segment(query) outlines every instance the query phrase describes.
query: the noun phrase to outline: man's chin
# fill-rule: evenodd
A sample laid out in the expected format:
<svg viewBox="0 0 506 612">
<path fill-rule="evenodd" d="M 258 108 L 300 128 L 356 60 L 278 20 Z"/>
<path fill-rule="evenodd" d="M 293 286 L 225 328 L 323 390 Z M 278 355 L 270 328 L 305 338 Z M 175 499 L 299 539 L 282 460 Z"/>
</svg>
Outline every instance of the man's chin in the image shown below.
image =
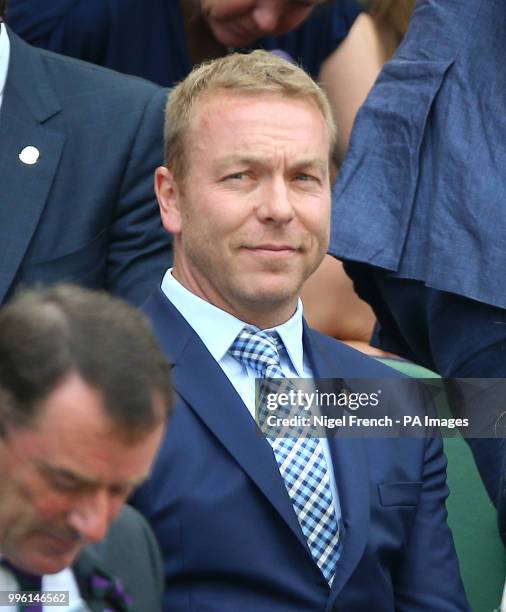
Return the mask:
<svg viewBox="0 0 506 612">
<path fill-rule="evenodd" d="M 82 545 L 76 544 L 67 550 L 56 550 L 48 545 L 35 549 L 30 549 L 24 556 L 21 551 L 17 551 L 16 557 L 11 559 L 13 564 L 26 572 L 38 575 L 54 574 L 73 564 L 82 548 Z"/>
<path fill-rule="evenodd" d="M 254 293 L 244 293 L 242 301 L 244 311 L 248 313 L 250 317 L 256 315 L 261 318 L 273 316 L 277 320 L 272 325 L 284 322 L 293 315 L 296 309 L 298 294 L 288 290 L 281 292 L 279 288 L 264 286 L 262 287 L 257 287 Z M 243 315 L 237 318 L 245 320 Z M 282 319 L 278 320 L 279 316 Z"/>
<path fill-rule="evenodd" d="M 34 573 L 39 575 L 56 574 L 64 569 L 73 565 L 80 551 L 80 548 L 70 553 L 49 556 L 47 555 L 34 556 L 30 563 L 30 573 Z"/>
</svg>

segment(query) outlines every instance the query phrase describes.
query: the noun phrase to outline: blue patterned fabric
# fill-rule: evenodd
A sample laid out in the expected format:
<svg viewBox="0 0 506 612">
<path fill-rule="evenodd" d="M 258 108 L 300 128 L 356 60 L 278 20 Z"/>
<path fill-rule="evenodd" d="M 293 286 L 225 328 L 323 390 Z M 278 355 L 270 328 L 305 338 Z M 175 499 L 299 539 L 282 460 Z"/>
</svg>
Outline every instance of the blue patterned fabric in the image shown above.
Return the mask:
<svg viewBox="0 0 506 612">
<path fill-rule="evenodd" d="M 339 529 L 335 516 L 327 466 L 321 445 L 318 438 L 310 437 L 274 437 L 268 436 L 268 440 L 272 448 L 289 496 L 312 555 L 329 584 L 332 584 L 338 557 Z M 230 354 L 242 363 L 256 372 L 263 378 L 285 378 L 281 367 L 278 348 L 281 341 L 277 335 L 266 332 L 254 327 L 245 327 L 234 341 L 229 350 Z M 265 416 L 265 395 L 261 391 L 260 400 L 260 417 Z"/>
<path fill-rule="evenodd" d="M 506 262 L 506 182 L 504 176 L 506 161 L 506 72 L 503 67 L 506 48 L 506 3 L 502 0 L 420 0 L 417 4 L 407 35 L 391 61 L 386 64 L 355 120 L 348 154 L 333 192 L 332 231 L 329 252 L 338 258 L 387 270 L 392 277 L 420 281 L 430 288 L 459 295 L 504 309 L 506 305 L 506 284 L 503 279 Z"/>
</svg>

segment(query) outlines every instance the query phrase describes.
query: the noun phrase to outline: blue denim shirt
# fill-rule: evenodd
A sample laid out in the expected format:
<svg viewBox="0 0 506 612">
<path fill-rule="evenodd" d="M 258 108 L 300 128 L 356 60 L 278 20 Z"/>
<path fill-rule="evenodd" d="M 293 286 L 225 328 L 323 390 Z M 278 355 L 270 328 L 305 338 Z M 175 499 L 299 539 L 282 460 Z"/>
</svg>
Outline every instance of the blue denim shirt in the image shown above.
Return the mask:
<svg viewBox="0 0 506 612">
<path fill-rule="evenodd" d="M 506 3 L 502 0 L 419 0 L 408 33 L 393 59 L 386 64 L 356 119 L 349 151 L 333 193 L 331 253 L 342 259 L 363 262 L 389 270 L 396 276 L 420 280 L 434 288 L 455 293 L 500 307 L 506 307 L 506 128 Z"/>
</svg>

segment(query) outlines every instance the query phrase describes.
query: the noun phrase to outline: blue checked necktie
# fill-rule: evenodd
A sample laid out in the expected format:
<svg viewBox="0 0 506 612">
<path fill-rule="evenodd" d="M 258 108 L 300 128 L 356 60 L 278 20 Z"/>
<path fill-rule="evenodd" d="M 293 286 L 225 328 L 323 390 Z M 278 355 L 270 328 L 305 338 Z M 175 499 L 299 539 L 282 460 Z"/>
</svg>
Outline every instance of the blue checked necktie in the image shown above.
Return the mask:
<svg viewBox="0 0 506 612">
<path fill-rule="evenodd" d="M 307 540 L 312 556 L 330 585 L 333 579 L 338 556 L 339 531 L 334 511 L 332 495 L 326 461 L 319 439 L 315 437 L 266 437 L 272 448 L 287 491 L 292 503 L 303 533 Z M 264 332 L 255 327 L 245 327 L 236 338 L 229 349 L 229 353 L 239 361 L 255 371 L 263 378 L 285 378 L 281 368 L 278 347 L 281 342 L 277 334 Z M 265 394 L 260 391 L 260 415 L 262 415 L 262 402 L 265 403 Z"/>
</svg>

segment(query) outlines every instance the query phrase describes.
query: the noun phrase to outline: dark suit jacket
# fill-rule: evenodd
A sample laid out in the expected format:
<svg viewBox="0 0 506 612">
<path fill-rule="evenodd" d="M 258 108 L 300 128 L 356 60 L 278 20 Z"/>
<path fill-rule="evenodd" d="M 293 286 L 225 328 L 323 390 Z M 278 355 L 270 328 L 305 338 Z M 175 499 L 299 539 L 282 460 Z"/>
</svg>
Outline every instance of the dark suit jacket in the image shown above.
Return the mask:
<svg viewBox="0 0 506 612">
<path fill-rule="evenodd" d="M 81 595 L 93 612 L 102 612 L 106 609 L 117 611 L 122 609 L 112 600 L 95 596 L 92 589 L 92 576 L 97 575 L 107 575 L 114 579 L 120 579 L 126 594 L 132 598 L 131 610 L 135 612 L 156 612 L 161 609 L 163 586 L 163 569 L 159 550 L 152 533 L 145 521 L 132 507 L 125 506 L 118 518 L 111 526 L 105 539 L 98 544 L 85 548 L 78 558 L 73 568 L 80 590 Z"/>
<path fill-rule="evenodd" d="M 173 368 L 173 381 L 180 399 L 150 480 L 135 496 L 134 503 L 148 518 L 162 547 L 166 578 L 165 611 L 230 612 L 309 612 L 339 610 L 346 612 L 382 612 L 426 610 L 443 612 L 468 610 L 443 503 L 448 492 L 445 483 L 445 461 L 439 439 L 329 439 L 342 513 L 344 535 L 342 553 L 331 590 L 310 555 L 268 441 L 256 434 L 254 422 L 233 386 L 195 333 L 160 290 L 148 300 L 144 309 Z M 329 338 L 306 328 L 303 342 L 316 376 L 323 378 L 381 378 L 397 376 L 393 371 Z M 419 401 L 419 396 L 398 398 L 401 405 Z"/>
<path fill-rule="evenodd" d="M 144 300 L 158 281 L 170 257 L 170 239 L 162 228 L 153 188 L 153 171 L 163 158 L 163 113 L 166 91 L 138 78 L 128 77 L 85 63 L 31 47 L 10 31 L 11 57 L 0 117 L 0 303 L 8 298 L 16 286 L 38 282 L 70 281 L 93 288 L 105 288 L 137 304 Z M 18 157 L 25 146 L 35 146 L 40 152 L 39 161 L 33 165 L 24 164 Z"/>
</svg>

